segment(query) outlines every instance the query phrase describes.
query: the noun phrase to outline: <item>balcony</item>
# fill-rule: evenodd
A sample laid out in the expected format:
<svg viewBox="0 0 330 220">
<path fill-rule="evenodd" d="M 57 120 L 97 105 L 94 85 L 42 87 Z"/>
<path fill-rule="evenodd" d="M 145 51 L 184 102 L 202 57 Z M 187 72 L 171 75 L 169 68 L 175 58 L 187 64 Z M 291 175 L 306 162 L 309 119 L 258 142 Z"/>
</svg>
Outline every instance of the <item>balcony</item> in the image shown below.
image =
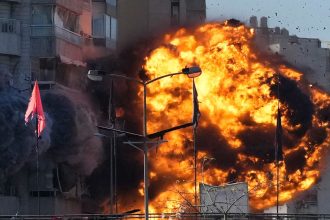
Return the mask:
<svg viewBox="0 0 330 220">
<path fill-rule="evenodd" d="M 76 33 L 60 27 L 51 25 L 32 25 L 31 28 L 31 37 L 54 37 L 59 38 L 73 44 L 80 46 L 82 45 L 82 36 Z"/>
<path fill-rule="evenodd" d="M 16 55 L 16 56 L 20 55 L 20 45 L 21 41 L 20 32 L 20 23 L 18 20 L 12 19 L 0 19 L 0 42 L 6 42 L 1 44 L 0 45 L 0 53 L 3 54 L 12 55 Z"/>
<path fill-rule="evenodd" d="M 81 0 L 32 0 L 31 2 L 34 4 L 44 4 L 59 5 L 70 10 L 75 13 L 80 14 L 82 13 L 83 5 Z"/>
</svg>

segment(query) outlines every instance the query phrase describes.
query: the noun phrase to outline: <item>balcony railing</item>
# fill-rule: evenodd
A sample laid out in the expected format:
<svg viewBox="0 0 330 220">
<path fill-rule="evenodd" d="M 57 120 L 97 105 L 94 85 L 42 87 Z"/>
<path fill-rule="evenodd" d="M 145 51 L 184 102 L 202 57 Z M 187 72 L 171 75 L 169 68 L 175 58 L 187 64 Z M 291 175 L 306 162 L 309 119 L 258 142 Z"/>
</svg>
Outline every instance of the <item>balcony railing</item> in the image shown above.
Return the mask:
<svg viewBox="0 0 330 220">
<path fill-rule="evenodd" d="M 81 35 L 61 27 L 50 25 L 32 25 L 31 28 L 31 36 L 34 37 L 53 37 L 51 36 L 57 37 L 69 42 L 77 45 L 81 45 L 82 43 L 82 39 Z"/>
<path fill-rule="evenodd" d="M 8 19 L 0 18 L 0 32 L 5 33 L 11 33 L 20 34 L 20 22 L 18 20 L 12 19 Z"/>
<path fill-rule="evenodd" d="M 0 21 L 0 42 L 6 42 L 1 44 L 0 45 L 0 53 L 4 54 L 13 55 L 20 55 L 20 39 L 21 41 L 20 34 L 20 23 L 18 20 L 12 19 L 5 19 L 1 18 Z"/>
</svg>

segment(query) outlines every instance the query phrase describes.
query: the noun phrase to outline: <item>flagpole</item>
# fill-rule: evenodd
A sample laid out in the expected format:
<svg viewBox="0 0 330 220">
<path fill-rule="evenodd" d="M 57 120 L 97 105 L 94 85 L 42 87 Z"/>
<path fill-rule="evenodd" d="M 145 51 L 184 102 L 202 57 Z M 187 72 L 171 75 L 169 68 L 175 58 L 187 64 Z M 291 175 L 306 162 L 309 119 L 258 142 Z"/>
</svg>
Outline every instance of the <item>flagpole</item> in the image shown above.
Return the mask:
<svg viewBox="0 0 330 220">
<path fill-rule="evenodd" d="M 198 100 L 197 96 L 198 96 L 197 90 L 196 88 L 194 78 L 193 81 L 193 139 L 194 157 L 194 203 L 196 208 L 198 203 L 197 198 L 198 198 L 197 191 L 197 164 L 198 152 L 196 140 L 197 132 L 198 122 L 200 115 Z"/>
<path fill-rule="evenodd" d="M 36 166 L 37 172 L 37 192 L 38 208 L 38 215 L 40 215 L 40 199 L 39 182 L 39 148 L 38 144 L 39 140 L 38 142 L 39 139 L 38 134 L 39 136 L 38 127 L 39 129 L 38 122 L 38 114 L 36 114 L 36 146 L 37 162 Z"/>
<path fill-rule="evenodd" d="M 193 129 L 193 137 L 194 153 L 194 181 L 195 179 L 194 184 L 194 189 L 195 195 L 194 194 L 195 198 L 194 199 L 196 208 L 197 206 L 197 154 L 196 137 L 196 127 L 194 124 Z"/>
<path fill-rule="evenodd" d="M 36 121 L 35 127 L 36 143 L 36 152 L 37 156 L 36 167 L 36 180 L 38 207 L 38 213 L 40 216 L 40 200 L 39 179 L 39 138 L 40 134 L 44 129 L 46 125 L 45 122 L 45 116 L 43 110 L 40 94 L 39 88 L 38 85 L 37 80 L 35 80 L 34 87 L 32 91 L 31 97 L 29 101 L 25 115 L 25 123 L 28 123 L 34 116 Z"/>
<path fill-rule="evenodd" d="M 279 146 L 279 140 L 277 140 L 275 144 L 276 144 L 276 149 L 275 156 L 276 154 L 276 159 L 277 179 L 276 191 L 277 193 L 276 198 L 277 196 L 276 203 L 276 215 L 278 220 L 279 218 L 279 157 L 278 153 L 279 154 L 278 150 Z M 277 114 L 277 118 L 281 116 L 279 116 L 280 112 L 280 76 L 278 71 L 277 73 L 277 82 L 278 84 L 277 89 L 278 101 L 277 105 L 278 109 Z M 278 118 L 277 120 L 277 125 L 278 123 Z M 275 138 L 278 139 L 278 137 Z M 277 127 L 276 129 L 278 129 Z"/>
</svg>

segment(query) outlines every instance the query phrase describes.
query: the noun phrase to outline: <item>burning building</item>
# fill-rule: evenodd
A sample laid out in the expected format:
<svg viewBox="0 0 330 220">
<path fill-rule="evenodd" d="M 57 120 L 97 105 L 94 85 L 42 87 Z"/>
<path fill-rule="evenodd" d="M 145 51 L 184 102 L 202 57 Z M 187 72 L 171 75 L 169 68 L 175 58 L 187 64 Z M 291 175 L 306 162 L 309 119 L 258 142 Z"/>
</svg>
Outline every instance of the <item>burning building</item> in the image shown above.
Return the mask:
<svg viewBox="0 0 330 220">
<path fill-rule="evenodd" d="M 235 20 L 231 20 L 223 23 L 204 24 L 196 28 L 180 29 L 176 32 L 165 35 L 160 45 L 148 51 L 145 59 L 141 63 L 150 79 L 172 72 L 177 72 L 187 65 L 199 65 L 204 72 L 196 81 L 201 117 L 197 133 L 198 159 L 198 170 L 202 169 L 200 162 L 204 156 L 212 156 L 217 160 L 203 171 L 206 184 L 218 185 L 235 181 L 247 182 L 250 190 L 249 204 L 252 211 L 260 211 L 274 205 L 276 201 L 276 167 L 274 163 L 274 142 L 278 101 L 282 112 L 284 159 L 280 166 L 280 194 L 279 199 L 281 203 L 289 201 L 309 189 L 320 180 L 325 154 L 329 145 L 328 128 L 329 110 L 329 97 L 326 92 L 315 86 L 311 86 L 300 70 L 294 68 L 281 57 L 260 51 L 255 43 L 255 30 L 246 26 Z M 193 180 L 193 155 L 191 130 L 187 129 L 167 134 L 165 138 L 170 142 L 161 146 L 154 152 L 150 152 L 151 164 L 150 181 L 150 190 L 151 210 L 169 212 L 178 210 L 183 196 L 193 202 L 194 187 Z M 191 99 L 191 82 L 180 76 L 155 82 L 147 88 L 148 133 L 152 133 L 191 119 L 192 108 Z M 120 184 L 131 197 L 121 194 L 119 201 L 123 206 L 142 207 L 143 187 L 142 175 L 130 176 L 130 180 Z M 132 161 L 140 166 L 134 165 L 136 169 L 129 171 L 135 174 L 142 170 L 141 158 L 126 148 L 126 155 L 131 154 L 133 159 L 124 166 L 133 166 Z M 141 95 L 139 88 L 133 87 L 137 93 Z M 197 179 L 201 179 L 200 172 Z M 125 179 L 123 173 L 121 178 Z"/>
<path fill-rule="evenodd" d="M 218 185 L 235 181 L 246 182 L 251 190 L 249 203 L 252 210 L 259 211 L 274 205 L 276 200 L 275 186 L 274 141 L 276 126 L 276 112 L 279 101 L 282 113 L 284 158 L 280 168 L 280 202 L 284 203 L 310 189 L 320 180 L 324 156 L 329 144 L 329 95 L 315 84 L 314 77 L 309 77 L 304 68 L 295 68 L 281 57 L 264 52 L 255 42 L 255 38 L 262 36 L 264 44 L 284 53 L 283 44 L 269 43 L 271 36 L 267 36 L 267 21 L 263 19 L 261 29 L 247 27 L 235 20 L 218 23 L 204 24 L 197 27 L 181 28 L 166 35 L 152 44 L 140 45 L 138 61 L 127 55 L 116 70 L 131 76 L 142 66 L 144 70 L 139 72 L 142 78 L 154 78 L 168 73 L 177 72 L 186 66 L 199 65 L 204 74 L 196 80 L 201 117 L 197 133 L 198 157 L 198 170 L 204 169 L 204 178 L 207 184 Z M 38 78 L 46 84 L 56 82 L 72 87 L 81 87 L 86 71 L 83 51 L 92 51 L 85 42 L 92 42 L 108 49 L 119 50 L 125 45 L 134 44 L 131 34 L 136 32 L 139 37 L 146 36 L 163 25 L 168 27 L 184 23 L 185 15 L 199 15 L 203 19 L 205 8 L 202 1 L 166 1 L 166 10 L 162 11 L 164 18 L 156 13 L 154 1 L 141 1 L 136 12 L 149 8 L 147 17 L 141 17 L 142 28 L 124 20 L 125 14 L 132 10 L 126 4 L 133 1 L 82 1 L 49 1 L 46 5 L 36 0 L 11 1 L 0 2 L 2 8 L 15 11 L 12 15 L 21 16 L 22 25 L 5 10 L 0 11 L 5 17 L 1 37 L 10 34 L 14 50 L 2 47 L 1 58 L 7 67 L 2 70 L 4 81 L 2 92 L 10 91 L 12 95 L 5 93 L 1 97 L 2 106 L 1 115 L 3 133 L 0 145 L 7 163 L 2 164 L 3 181 L 1 194 L 12 196 L 7 198 L 15 209 L 7 209 L 14 213 L 19 209 L 23 213 L 33 213 L 28 204 L 34 204 L 36 191 L 34 180 L 33 129 L 19 124 L 26 102 L 13 93 L 30 87 L 30 79 Z M 76 200 L 70 204 L 69 212 L 80 209 L 76 202 L 84 193 L 83 179 L 102 161 L 99 139 L 94 138 L 94 119 L 85 100 L 72 90 L 55 88 L 44 95 L 45 110 L 48 114 L 50 130 L 45 134 L 41 172 L 40 190 L 51 213 L 56 212 L 53 204 L 57 204 L 59 192 L 61 198 L 73 196 Z M 193 155 L 191 130 L 186 129 L 171 133 L 164 137 L 170 141 L 150 153 L 150 207 L 153 212 L 170 212 L 178 210 L 183 199 L 192 201 L 193 189 Z M 192 111 L 191 94 L 191 81 L 179 76 L 158 81 L 147 87 L 148 133 L 152 133 L 183 122 L 191 120 Z M 120 211 L 143 206 L 142 157 L 126 147 L 120 147 L 118 154 L 118 202 Z M 123 110 L 120 115 L 126 122 L 126 128 L 140 128 L 139 113 L 140 108 L 131 106 L 141 100 L 141 89 L 128 83 L 123 83 L 117 101 Z M 104 199 L 107 168 L 100 166 L 89 179 L 90 192 L 100 199 Z M 199 162 L 206 156 L 213 156 L 217 161 L 204 168 Z M 303 42 L 293 38 L 292 54 L 300 49 L 296 46 Z M 8 69 L 13 69 L 13 85 L 6 79 L 11 76 Z M 32 9 L 31 24 L 27 18 L 29 9 Z M 317 45 L 317 41 L 311 41 L 311 47 Z M 313 72 L 317 66 L 310 65 Z M 136 19 L 138 14 L 127 19 Z M 22 38 L 19 44 L 14 39 Z M 88 21 L 80 23 L 80 18 Z"/>
<path fill-rule="evenodd" d="M 10 162 L 1 165 L 1 201 L 5 204 L 0 211 L 1 214 L 36 214 L 36 194 L 41 194 L 42 214 L 67 213 L 76 213 L 81 212 L 81 201 L 88 194 L 84 180 L 103 159 L 100 139 L 92 136 L 95 132 L 95 116 L 86 97 L 76 91 L 62 86 L 84 90 L 86 83 L 87 63 L 92 59 L 119 52 L 118 48 L 128 46 L 133 42 L 128 42 L 132 34 L 137 34 L 137 27 L 141 27 L 139 38 L 147 37 L 155 29 L 165 24 L 169 27 L 186 23 L 191 23 L 194 18 L 202 22 L 205 16 L 205 1 L 166 1 L 166 10 L 150 1 L 144 1 L 137 5 L 138 11 L 130 10 L 135 3 L 131 1 L 102 1 L 80 0 L 69 1 L 57 0 L 8 0 L 0 2 L 0 40 L 7 43 L 0 45 L 1 83 L 1 118 L 2 122 L 1 131 L 5 131 L 1 137 L 0 146 L 5 159 Z M 38 79 L 43 95 L 44 107 L 47 114 L 48 124 L 46 132 L 42 137 L 43 147 L 41 151 L 40 170 L 40 188 L 36 188 L 35 157 L 33 149 L 33 125 L 26 126 L 20 124 L 26 105 L 31 87 L 31 81 Z M 162 9 L 163 20 L 154 20 Z M 130 25 L 131 18 L 137 19 L 139 25 Z M 130 12 L 135 12 L 134 16 L 125 16 Z M 146 15 L 145 8 L 151 8 Z M 19 127 L 13 130 L 14 125 Z M 15 115 L 8 119 L 11 114 Z"/>
<path fill-rule="evenodd" d="M 259 49 L 264 50 L 268 50 L 269 52 L 279 54 L 287 62 L 291 65 L 303 71 L 305 76 L 311 84 L 319 86 L 329 92 L 330 72 L 330 52 L 329 48 L 322 48 L 320 39 L 302 38 L 294 35 L 290 35 L 288 31 L 284 28 L 280 29 L 280 27 L 270 28 L 267 24 L 267 18 L 263 16 L 260 20 L 260 24 L 259 26 L 256 17 L 251 17 L 250 22 L 250 26 L 256 30 L 256 41 L 259 46 Z"/>
<path fill-rule="evenodd" d="M 301 70 L 311 86 L 319 86 L 329 93 L 330 59 L 330 48 L 322 48 L 320 39 L 300 38 L 294 35 L 289 35 L 289 32 L 285 28 L 281 29 L 278 27 L 272 28 L 268 27 L 266 17 L 260 18 L 260 25 L 258 25 L 257 17 L 251 17 L 250 22 L 250 26 L 256 30 L 256 39 L 259 49 L 267 50 L 272 53 L 279 55 L 288 63 L 296 68 Z M 329 192 L 327 186 L 329 182 L 328 167 L 330 165 L 325 165 L 321 167 L 322 172 L 322 176 L 319 183 L 303 194 L 298 196 L 294 201 L 285 204 L 285 209 L 287 213 L 329 213 L 330 209 L 326 202 L 329 195 Z"/>
</svg>

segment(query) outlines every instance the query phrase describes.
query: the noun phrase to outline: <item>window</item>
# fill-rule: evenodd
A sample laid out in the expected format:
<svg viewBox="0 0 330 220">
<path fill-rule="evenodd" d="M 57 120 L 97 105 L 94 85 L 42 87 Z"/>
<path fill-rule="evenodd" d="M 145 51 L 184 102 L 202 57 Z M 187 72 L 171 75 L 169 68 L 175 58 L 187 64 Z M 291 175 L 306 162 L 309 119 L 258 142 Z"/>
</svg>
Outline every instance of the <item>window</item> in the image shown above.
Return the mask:
<svg viewBox="0 0 330 220">
<path fill-rule="evenodd" d="M 178 1 L 172 1 L 171 4 L 171 25 L 179 25 L 180 17 L 180 5 Z"/>
<path fill-rule="evenodd" d="M 104 37 L 105 33 L 104 28 L 105 24 L 104 23 L 104 17 L 93 17 L 92 28 L 92 33 L 94 37 Z"/>
<path fill-rule="evenodd" d="M 105 21 L 106 38 L 110 38 L 111 34 L 111 17 L 108 15 L 105 16 L 106 23 Z"/>
<path fill-rule="evenodd" d="M 64 28 L 73 32 L 76 32 L 77 34 L 78 30 L 79 16 L 76 14 L 64 8 L 60 7 L 56 7 L 56 10 L 54 18 L 55 22 L 55 25 L 59 27 Z"/>
<path fill-rule="evenodd" d="M 105 15 L 105 37 L 109 39 L 116 40 L 117 36 L 117 19 L 108 15 Z"/>
<path fill-rule="evenodd" d="M 107 3 L 112 6 L 116 6 L 117 4 L 117 0 L 106 0 Z"/>
<path fill-rule="evenodd" d="M 32 5 L 32 25 L 52 25 L 53 23 L 53 6 L 49 5 Z"/>
<path fill-rule="evenodd" d="M 95 37 L 108 38 L 106 39 L 116 40 L 117 38 L 117 19 L 108 15 L 105 15 L 101 17 L 94 17 L 93 20 L 93 27 L 92 25 L 93 32 L 93 36 Z"/>
<path fill-rule="evenodd" d="M 117 19 L 113 17 L 111 17 L 111 33 L 110 37 L 112 40 L 116 40 L 117 38 Z"/>
</svg>

